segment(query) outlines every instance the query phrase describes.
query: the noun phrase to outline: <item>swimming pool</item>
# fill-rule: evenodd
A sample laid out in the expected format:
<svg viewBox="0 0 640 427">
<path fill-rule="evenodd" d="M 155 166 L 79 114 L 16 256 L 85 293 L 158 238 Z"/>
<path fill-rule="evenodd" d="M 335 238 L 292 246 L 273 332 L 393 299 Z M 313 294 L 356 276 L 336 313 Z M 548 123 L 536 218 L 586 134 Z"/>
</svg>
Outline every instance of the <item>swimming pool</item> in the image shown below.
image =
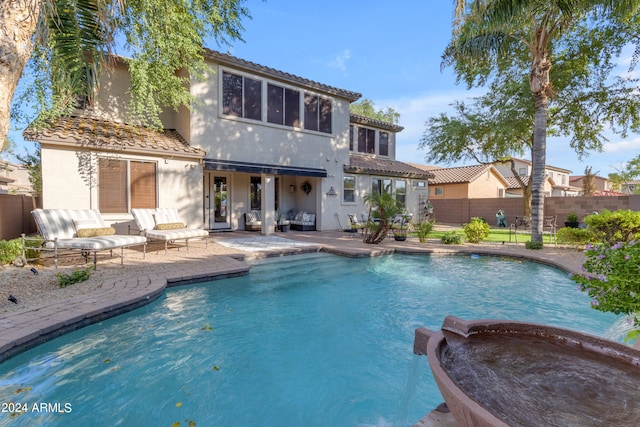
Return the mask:
<svg viewBox="0 0 640 427">
<path fill-rule="evenodd" d="M 413 331 L 419 325 L 438 330 L 445 315 L 452 314 L 464 318 L 501 318 L 547 323 L 601 335 L 617 317 L 590 309 L 588 297 L 579 291 L 565 273 L 539 264 L 494 258 L 406 256 L 348 259 L 322 253 L 257 261 L 249 276 L 170 289 L 165 296 L 143 308 L 52 340 L 0 364 L 0 402 L 26 403 L 27 411 L 0 414 L 0 425 L 111 426 L 115 425 L 218 426 L 392 426 L 412 425 L 442 401 L 425 358 L 412 355 Z"/>
</svg>

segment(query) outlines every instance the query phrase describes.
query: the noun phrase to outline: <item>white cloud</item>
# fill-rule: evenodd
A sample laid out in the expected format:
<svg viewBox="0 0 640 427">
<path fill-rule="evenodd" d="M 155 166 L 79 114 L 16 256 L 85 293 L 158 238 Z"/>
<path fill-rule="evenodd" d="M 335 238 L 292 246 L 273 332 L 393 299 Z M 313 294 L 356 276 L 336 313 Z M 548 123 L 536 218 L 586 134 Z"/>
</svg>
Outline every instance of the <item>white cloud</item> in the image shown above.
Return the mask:
<svg viewBox="0 0 640 427">
<path fill-rule="evenodd" d="M 346 63 L 351 57 L 351 53 L 349 49 L 345 49 L 337 54 L 337 55 L 333 60 L 328 63 L 329 67 L 339 69 L 346 73 Z"/>
<path fill-rule="evenodd" d="M 420 139 L 425 130 L 425 124 L 428 118 L 436 116 L 444 112 L 451 113 L 453 109 L 450 104 L 456 101 L 467 101 L 474 97 L 480 96 L 482 92 L 478 90 L 462 90 L 432 94 L 426 93 L 418 94 L 413 97 L 403 97 L 394 99 L 374 100 L 375 109 L 385 109 L 390 106 L 401 115 L 399 125 L 404 127 L 404 130 L 396 135 L 396 160 L 419 163 L 424 163 L 425 151 L 417 149 Z"/>
<path fill-rule="evenodd" d="M 608 142 L 603 144 L 603 152 L 608 153 L 618 153 L 634 151 L 640 151 L 640 137 L 634 137 L 636 138 L 612 142 Z"/>
</svg>

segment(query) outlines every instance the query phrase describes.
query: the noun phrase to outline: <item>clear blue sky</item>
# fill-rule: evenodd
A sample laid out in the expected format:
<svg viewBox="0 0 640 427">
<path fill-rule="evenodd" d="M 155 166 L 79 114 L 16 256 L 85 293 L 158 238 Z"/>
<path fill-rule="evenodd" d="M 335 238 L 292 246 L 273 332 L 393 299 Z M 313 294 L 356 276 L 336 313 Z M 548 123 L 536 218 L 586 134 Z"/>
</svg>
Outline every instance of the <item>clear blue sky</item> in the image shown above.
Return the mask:
<svg viewBox="0 0 640 427">
<path fill-rule="evenodd" d="M 425 151 L 416 149 L 427 119 L 444 111 L 450 111 L 449 104 L 456 100 L 465 100 L 482 93 L 481 89 L 467 90 L 464 85 L 457 85 L 451 68 L 440 70 L 441 55 L 450 39 L 454 0 L 437 0 L 420 1 L 398 0 L 394 2 L 378 0 L 326 0 L 322 2 L 287 0 L 248 0 L 246 4 L 254 18 L 245 21 L 244 42 L 236 42 L 231 48 L 208 45 L 212 49 L 226 51 L 240 58 L 326 84 L 361 93 L 363 97 L 373 101 L 378 109 L 391 107 L 401 114 L 400 124 L 405 129 L 397 135 L 397 160 L 424 163 Z M 583 174 L 585 166 L 590 166 L 603 177 L 621 167 L 623 163 L 640 152 L 640 135 L 631 135 L 624 140 L 615 135 L 610 135 L 610 140 L 605 146 L 603 153 L 594 153 L 580 162 L 566 140 L 548 138 L 547 164 L 571 170 L 576 175 Z M 19 132 L 12 132 L 12 136 L 17 143 Z"/>
</svg>

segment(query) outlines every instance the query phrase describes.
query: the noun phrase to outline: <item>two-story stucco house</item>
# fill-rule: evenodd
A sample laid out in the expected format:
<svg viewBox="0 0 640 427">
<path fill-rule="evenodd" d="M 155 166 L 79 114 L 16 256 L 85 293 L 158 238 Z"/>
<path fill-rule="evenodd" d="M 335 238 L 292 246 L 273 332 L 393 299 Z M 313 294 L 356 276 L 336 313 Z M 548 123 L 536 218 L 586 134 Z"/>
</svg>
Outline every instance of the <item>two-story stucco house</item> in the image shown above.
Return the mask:
<svg viewBox="0 0 640 427">
<path fill-rule="evenodd" d="M 157 131 L 126 122 L 125 108 L 130 80 L 127 68 L 122 61 L 105 76 L 93 105 L 77 111 L 73 117 L 63 117 L 43 130 L 27 129 L 24 136 L 41 144 L 43 184 L 42 204 L 44 208 L 99 209 L 106 220 L 115 226 L 131 223 L 131 208 L 176 207 L 187 224 L 213 230 L 243 230 L 245 213 L 255 210 L 262 211 L 262 233 L 272 233 L 278 211 L 287 217 L 300 212 L 314 213 L 316 230 L 334 230 L 346 225 L 347 214 L 367 212 L 362 197 L 373 191 L 390 191 L 403 200 L 409 212 L 417 213 L 420 201 L 428 191 L 430 173 L 395 160 L 396 133 L 403 127 L 350 114 L 349 105 L 360 98 L 361 94 L 309 80 L 218 52 L 206 50 L 206 60 L 211 70 L 204 81 L 190 80 L 190 91 L 196 101 L 190 110 L 166 111 L 161 118 L 165 129 Z"/>
<path fill-rule="evenodd" d="M 580 189 L 571 185 L 569 180 L 570 170 L 565 169 L 549 165 L 546 165 L 545 172 L 546 177 L 544 190 L 545 196 L 578 196 Z M 519 176 L 528 178 L 531 174 L 532 162 L 528 160 L 519 158 L 513 158 L 515 164 L 515 168 Z M 514 176 L 509 163 L 496 162 L 494 164 L 503 176 L 508 179 Z M 515 186 L 510 189 L 517 191 Z"/>
</svg>

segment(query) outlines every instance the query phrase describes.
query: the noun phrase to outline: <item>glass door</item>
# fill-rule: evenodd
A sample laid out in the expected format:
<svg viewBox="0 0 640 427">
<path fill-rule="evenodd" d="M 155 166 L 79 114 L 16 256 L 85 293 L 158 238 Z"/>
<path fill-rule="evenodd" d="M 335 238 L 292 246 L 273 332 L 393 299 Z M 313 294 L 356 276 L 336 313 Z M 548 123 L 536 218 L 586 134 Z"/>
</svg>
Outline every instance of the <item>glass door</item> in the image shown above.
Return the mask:
<svg viewBox="0 0 640 427">
<path fill-rule="evenodd" d="M 204 216 L 205 224 L 208 228 L 213 230 L 218 229 L 231 229 L 230 208 L 229 176 L 225 175 L 221 175 L 216 173 L 206 173 L 204 177 L 204 187 L 205 191 L 204 206 Z"/>
</svg>

